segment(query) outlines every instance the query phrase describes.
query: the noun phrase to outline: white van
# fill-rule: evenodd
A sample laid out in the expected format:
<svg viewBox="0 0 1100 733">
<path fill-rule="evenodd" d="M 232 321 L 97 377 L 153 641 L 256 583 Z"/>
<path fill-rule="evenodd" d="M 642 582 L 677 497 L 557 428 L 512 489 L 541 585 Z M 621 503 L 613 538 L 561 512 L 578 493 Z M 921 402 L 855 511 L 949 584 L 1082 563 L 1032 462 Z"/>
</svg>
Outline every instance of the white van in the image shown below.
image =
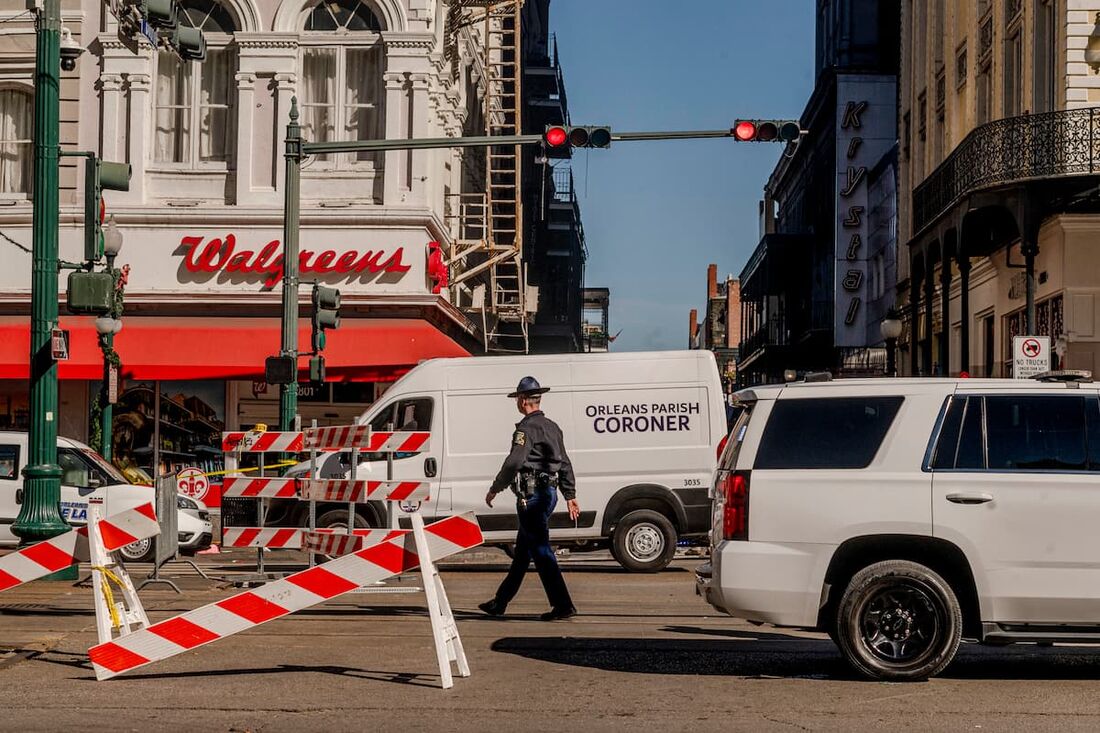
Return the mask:
<svg viewBox="0 0 1100 733">
<path fill-rule="evenodd" d="M 88 446 L 76 440 L 57 437 L 58 461 L 62 470 L 60 506 L 62 518 L 71 525 L 82 526 L 87 522 L 88 500 L 90 496 L 103 497 L 105 515 L 114 514 L 155 500 L 153 487 L 129 484 L 119 471 Z M 0 548 L 18 546 L 19 540 L 11 530 L 20 510 L 20 493 L 23 487 L 22 471 L 26 464 L 28 453 L 28 435 L 24 432 L 0 432 Z M 180 494 L 177 498 L 177 517 L 180 551 L 187 555 L 209 547 L 212 539 L 212 528 L 206 506 Z M 133 543 L 118 550 L 125 560 L 136 562 L 153 561 L 155 554 L 154 540 L 150 538 Z"/>
<path fill-rule="evenodd" d="M 517 524 L 514 503 L 505 497 L 489 509 L 484 498 L 508 451 L 515 424 L 521 419 L 514 401 L 505 397 L 528 374 L 550 389 L 541 402 L 547 415 L 561 426 L 577 478 L 577 496 L 582 512 L 576 523 L 569 519 L 562 501 L 551 519 L 551 538 L 556 544 L 584 550 L 608 547 L 623 566 L 632 571 L 657 571 L 671 562 L 678 538 L 705 535 L 710 523 L 708 488 L 727 429 L 723 394 L 713 353 L 700 351 L 434 359 L 421 364 L 396 383 L 360 418 L 376 429 L 431 430 L 432 436 L 427 453 L 397 457 L 394 461 L 394 478 L 439 482 L 425 513 L 437 517 L 468 511 L 475 511 L 488 544 L 505 546 L 514 541 Z M 358 476 L 384 479 L 387 467 L 384 456 L 363 454 Z M 318 508 L 318 527 L 346 524 L 347 508 L 337 505 Z M 322 477 L 347 476 L 347 456 L 332 456 L 319 471 Z M 360 506 L 357 523 L 379 527 L 385 514 L 382 506 Z M 299 464 L 290 475 L 308 473 L 308 464 Z M 301 514 L 292 523 L 303 524 Z"/>
</svg>

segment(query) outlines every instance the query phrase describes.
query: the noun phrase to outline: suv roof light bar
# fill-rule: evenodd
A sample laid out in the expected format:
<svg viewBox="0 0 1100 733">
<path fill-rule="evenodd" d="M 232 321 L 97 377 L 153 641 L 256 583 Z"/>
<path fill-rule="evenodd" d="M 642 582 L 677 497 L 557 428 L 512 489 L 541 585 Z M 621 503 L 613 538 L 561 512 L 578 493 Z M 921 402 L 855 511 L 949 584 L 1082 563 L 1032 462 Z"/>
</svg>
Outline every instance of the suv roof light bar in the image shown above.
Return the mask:
<svg viewBox="0 0 1100 733">
<path fill-rule="evenodd" d="M 824 371 L 822 372 L 813 372 L 805 374 L 803 381 L 808 383 L 815 382 L 830 382 L 833 378 L 831 372 Z"/>
<path fill-rule="evenodd" d="M 1087 370 L 1053 370 L 1031 376 L 1033 380 L 1049 383 L 1055 383 L 1059 382 L 1066 383 L 1088 382 L 1092 381 L 1092 373 Z"/>
</svg>

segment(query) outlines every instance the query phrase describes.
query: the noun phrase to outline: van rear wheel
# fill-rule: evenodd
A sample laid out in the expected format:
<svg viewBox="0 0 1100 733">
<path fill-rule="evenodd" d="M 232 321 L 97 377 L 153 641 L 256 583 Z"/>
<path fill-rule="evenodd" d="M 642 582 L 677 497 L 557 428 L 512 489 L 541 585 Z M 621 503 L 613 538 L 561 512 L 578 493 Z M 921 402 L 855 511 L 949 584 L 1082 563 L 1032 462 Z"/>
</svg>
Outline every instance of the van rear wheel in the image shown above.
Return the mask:
<svg viewBox="0 0 1100 733">
<path fill-rule="evenodd" d="M 674 556 L 677 539 L 677 533 L 671 522 L 663 515 L 653 510 L 635 510 L 627 514 L 617 523 L 612 540 L 612 555 L 626 569 L 632 572 L 657 572 L 668 566 Z"/>
</svg>

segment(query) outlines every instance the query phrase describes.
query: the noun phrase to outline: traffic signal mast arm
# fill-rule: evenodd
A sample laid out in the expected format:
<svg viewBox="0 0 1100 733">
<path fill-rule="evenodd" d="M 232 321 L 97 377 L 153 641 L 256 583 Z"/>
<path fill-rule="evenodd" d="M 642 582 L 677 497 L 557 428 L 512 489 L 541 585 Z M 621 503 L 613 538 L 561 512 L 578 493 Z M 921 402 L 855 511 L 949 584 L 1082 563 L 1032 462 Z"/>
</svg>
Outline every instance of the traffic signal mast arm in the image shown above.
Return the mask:
<svg viewBox="0 0 1100 733">
<path fill-rule="evenodd" d="M 526 134 L 510 136 L 454 137 L 410 139 L 393 139 L 335 142 L 305 142 L 301 145 L 303 154 L 310 155 L 345 152 L 477 147 L 543 144 L 544 134 Z M 630 132 L 611 133 L 611 141 L 632 141 L 725 138 L 734 137 L 733 130 L 728 128 L 718 130 Z"/>
</svg>

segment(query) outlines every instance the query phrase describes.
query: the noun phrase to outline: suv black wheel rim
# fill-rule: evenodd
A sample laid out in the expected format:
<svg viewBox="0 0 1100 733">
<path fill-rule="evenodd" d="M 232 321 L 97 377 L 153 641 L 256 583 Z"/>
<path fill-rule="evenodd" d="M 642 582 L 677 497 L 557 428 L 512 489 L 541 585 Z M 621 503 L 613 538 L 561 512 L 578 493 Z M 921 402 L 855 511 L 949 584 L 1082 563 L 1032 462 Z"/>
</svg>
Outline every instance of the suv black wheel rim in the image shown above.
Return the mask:
<svg viewBox="0 0 1100 733">
<path fill-rule="evenodd" d="M 879 661 L 892 666 L 909 665 L 922 660 L 934 651 L 943 627 L 943 621 L 934 592 L 922 584 L 913 582 L 899 583 L 895 582 L 871 592 L 861 607 L 858 617 L 862 642 L 870 653 Z"/>
</svg>

